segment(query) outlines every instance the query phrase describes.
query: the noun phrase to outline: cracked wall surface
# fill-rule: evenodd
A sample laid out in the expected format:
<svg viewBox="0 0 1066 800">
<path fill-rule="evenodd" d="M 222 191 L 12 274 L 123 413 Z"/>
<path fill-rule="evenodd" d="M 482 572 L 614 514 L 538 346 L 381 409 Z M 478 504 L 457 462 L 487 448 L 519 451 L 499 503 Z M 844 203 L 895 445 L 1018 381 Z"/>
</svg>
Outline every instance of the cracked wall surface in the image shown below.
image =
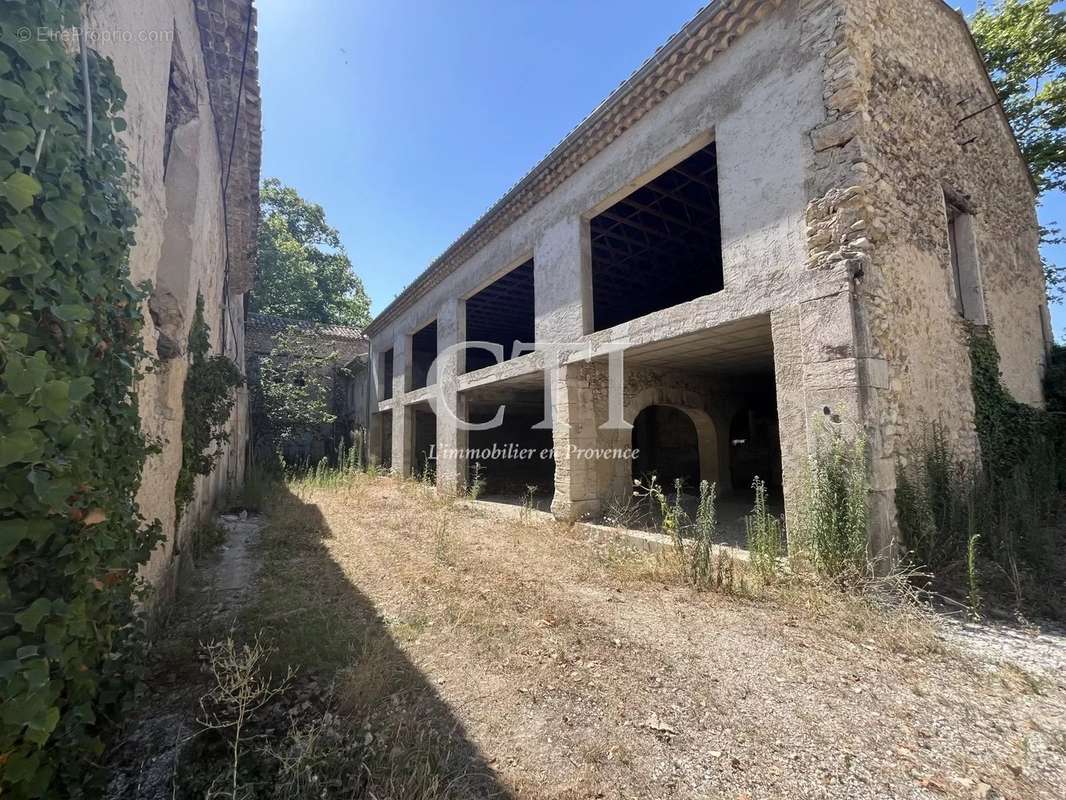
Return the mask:
<svg viewBox="0 0 1066 800">
<path fill-rule="evenodd" d="M 258 209 L 259 142 L 258 85 L 255 67 L 254 9 L 250 0 L 98 0 L 89 6 L 87 25 L 100 30 L 131 32 L 131 37 L 100 37 L 96 49 L 112 59 L 127 95 L 124 138 L 136 178 L 130 192 L 139 213 L 129 264 L 134 282 L 151 281 L 154 293 L 144 308 L 146 350 L 160 361 L 137 385 L 143 429 L 160 443 L 160 452 L 147 460 L 138 499 L 145 518 L 160 520 L 166 537 L 142 572 L 164 602 L 173 596 L 182 567 L 191 563 L 191 531 L 213 514 L 225 493 L 242 483 L 248 430 L 246 389 L 240 390 L 229 426 L 230 439 L 213 474 L 197 480 L 194 498 L 176 525 L 174 489 L 181 463 L 181 435 L 184 413 L 182 395 L 188 367 L 187 340 L 199 293 L 203 296 L 205 320 L 210 327 L 212 352 L 226 354 L 244 369 L 244 296 L 254 274 L 254 243 Z M 252 24 L 244 88 L 238 93 L 239 69 L 249 18 Z M 232 171 L 224 207 L 223 199 L 224 173 Z"/>
</svg>

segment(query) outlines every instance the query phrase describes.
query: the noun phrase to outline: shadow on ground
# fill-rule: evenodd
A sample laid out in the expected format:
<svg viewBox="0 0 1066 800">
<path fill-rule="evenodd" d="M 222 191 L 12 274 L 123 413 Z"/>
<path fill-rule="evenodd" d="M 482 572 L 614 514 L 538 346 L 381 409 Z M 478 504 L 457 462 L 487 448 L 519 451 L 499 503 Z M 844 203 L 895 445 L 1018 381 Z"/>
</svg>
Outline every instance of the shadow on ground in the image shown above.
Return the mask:
<svg viewBox="0 0 1066 800">
<path fill-rule="evenodd" d="M 252 642 L 257 635 L 271 650 L 267 665 L 276 685 L 291 665 L 298 670 L 285 692 L 255 713 L 245 729 L 239 778 L 246 798 L 387 798 L 421 800 L 512 797 L 455 715 L 426 676 L 406 656 L 373 602 L 350 582 L 325 547 L 333 534 L 318 508 L 279 483 L 272 490 L 266 525 L 250 549 L 259 562 L 258 576 L 241 609 L 217 603 L 218 588 L 204 583 L 181 599 L 174 620 L 159 643 L 147 681 L 150 691 L 111 760 L 127 773 L 127 779 L 112 782 L 111 798 L 201 798 L 228 778 L 232 729 L 206 732 L 197 723 L 201 697 L 212 681 L 202 662 L 200 642 L 230 635 L 239 643 Z M 219 562 L 203 570 L 220 578 L 228 574 L 225 551 Z"/>
<path fill-rule="evenodd" d="M 261 565 L 255 598 L 243 613 L 242 625 L 249 634 L 260 628 L 277 649 L 273 657 L 278 670 L 294 664 L 325 693 L 325 704 L 349 723 L 348 734 L 363 743 L 358 790 L 342 796 L 414 798 L 479 797 L 505 798 L 510 796 L 459 720 L 426 676 L 407 658 L 375 604 L 348 579 L 324 544 L 333 534 L 318 508 L 279 483 L 271 503 L 270 520 L 259 542 Z"/>
</svg>

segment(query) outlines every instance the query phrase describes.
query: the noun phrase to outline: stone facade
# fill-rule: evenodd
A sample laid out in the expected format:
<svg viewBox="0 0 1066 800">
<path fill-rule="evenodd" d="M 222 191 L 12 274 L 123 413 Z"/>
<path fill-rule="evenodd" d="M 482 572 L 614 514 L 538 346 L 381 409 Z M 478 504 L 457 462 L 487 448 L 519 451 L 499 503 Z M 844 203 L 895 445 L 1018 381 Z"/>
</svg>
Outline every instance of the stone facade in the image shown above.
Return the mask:
<svg viewBox="0 0 1066 800">
<path fill-rule="evenodd" d="M 410 409 L 439 393 L 410 385 L 411 334 L 432 319 L 438 320 L 438 352 L 462 340 L 465 299 L 516 265 L 534 259 L 536 340 L 579 343 L 549 383 L 555 450 L 554 512 L 565 519 L 599 514 L 610 495 L 626 488 L 629 464 L 583 462 L 568 451 L 624 441 L 630 432 L 603 429 L 605 351 L 626 347 L 624 418 L 630 423 L 646 403 L 682 408 L 696 426 L 702 478 L 728 483 L 731 420 L 763 368 L 772 381 L 786 520 L 795 519 L 805 459 L 823 428 L 846 428 L 868 439 L 872 493 L 871 552 L 887 553 L 895 546 L 895 471 L 931 423 L 940 422 L 963 454 L 976 452 L 967 343 L 968 326 L 990 324 L 1003 358 L 1005 383 L 1019 400 L 1039 405 L 1048 326 L 1032 185 L 963 19 L 939 0 L 718 0 L 700 12 L 384 311 L 368 328 L 374 369 L 371 435 L 390 430 L 392 469 L 407 473 L 411 460 Z M 723 288 L 608 328 L 594 329 L 588 221 L 712 141 L 716 149 Z M 539 352 L 469 373 L 446 365 L 439 395 L 458 410 L 487 389 L 527 391 L 545 356 Z M 462 482 L 462 463 L 438 464 L 438 486 L 449 491 Z M 438 416 L 438 445 L 459 445 L 464 435 Z M 391 367 L 392 396 L 384 400 L 381 370 L 387 352 Z M 737 357 L 766 355 L 739 370 Z"/>
<path fill-rule="evenodd" d="M 180 569 L 192 557 L 186 545 L 193 530 L 215 511 L 224 494 L 243 480 L 248 429 L 246 391 L 240 390 L 230 425 L 230 440 L 213 475 L 198 479 L 195 496 L 175 530 L 174 486 L 181 466 L 182 394 L 188 366 L 186 346 L 199 292 L 202 297 L 213 349 L 244 365 L 244 293 L 250 289 L 254 275 L 260 153 L 260 122 L 256 60 L 255 10 L 251 0 L 100 0 L 89 5 L 87 28 L 95 32 L 93 46 L 112 59 L 127 95 L 125 138 L 136 178 L 131 192 L 140 215 L 130 262 L 134 282 L 151 281 L 153 291 L 144 311 L 147 350 L 160 360 L 137 387 L 144 429 L 160 443 L 161 452 L 148 459 L 138 500 L 146 518 L 161 521 L 166 538 L 143 571 L 164 601 L 173 594 Z"/>
</svg>

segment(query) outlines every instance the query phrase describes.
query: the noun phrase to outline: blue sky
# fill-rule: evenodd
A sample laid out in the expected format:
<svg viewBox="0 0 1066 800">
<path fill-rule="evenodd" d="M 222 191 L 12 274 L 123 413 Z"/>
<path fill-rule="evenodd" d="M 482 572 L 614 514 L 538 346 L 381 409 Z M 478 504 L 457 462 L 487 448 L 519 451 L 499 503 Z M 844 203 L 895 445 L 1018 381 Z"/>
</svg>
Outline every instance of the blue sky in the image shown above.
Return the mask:
<svg viewBox="0 0 1066 800">
<path fill-rule="evenodd" d="M 643 61 L 704 4 L 704 0 L 417 0 L 259 0 L 259 37 L 264 129 L 263 176 L 277 177 L 323 207 L 340 234 L 378 312 Z M 1066 199 L 1061 194 L 1046 200 L 1042 220 L 1066 219 Z M 1066 339 L 1066 308 L 1055 307 L 1052 314 L 1058 340 Z M 965 0 L 960 6 L 969 14 L 976 0 Z M 1066 246 L 1053 255 L 1066 263 Z"/>
</svg>

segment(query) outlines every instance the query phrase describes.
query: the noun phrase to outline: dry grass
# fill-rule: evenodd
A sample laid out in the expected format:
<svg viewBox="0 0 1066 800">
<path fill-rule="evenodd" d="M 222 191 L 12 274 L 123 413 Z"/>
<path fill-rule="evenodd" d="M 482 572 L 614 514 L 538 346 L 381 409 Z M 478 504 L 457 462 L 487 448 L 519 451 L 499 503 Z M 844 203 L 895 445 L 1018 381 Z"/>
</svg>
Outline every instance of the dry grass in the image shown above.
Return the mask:
<svg viewBox="0 0 1066 800">
<path fill-rule="evenodd" d="M 1008 797 L 1054 797 L 1066 778 L 1066 759 L 1053 742 L 1064 712 L 1062 684 L 1041 683 L 1042 695 L 1014 674 L 992 681 L 943 647 L 932 624 L 918 612 L 894 609 L 795 579 L 766 587 L 737 564 L 733 593 L 694 592 L 685 585 L 671 553 L 654 556 L 587 540 L 565 526 L 471 510 L 438 498 L 417 484 L 358 476 L 347 486 L 327 489 L 303 486 L 275 497 L 264 539 L 258 600 L 247 612 L 246 625 L 269 627 L 281 667 L 294 663 L 335 685 L 338 709 L 368 741 L 366 797 L 407 798 L 484 797 L 970 797 L 975 780 Z"/>
</svg>

